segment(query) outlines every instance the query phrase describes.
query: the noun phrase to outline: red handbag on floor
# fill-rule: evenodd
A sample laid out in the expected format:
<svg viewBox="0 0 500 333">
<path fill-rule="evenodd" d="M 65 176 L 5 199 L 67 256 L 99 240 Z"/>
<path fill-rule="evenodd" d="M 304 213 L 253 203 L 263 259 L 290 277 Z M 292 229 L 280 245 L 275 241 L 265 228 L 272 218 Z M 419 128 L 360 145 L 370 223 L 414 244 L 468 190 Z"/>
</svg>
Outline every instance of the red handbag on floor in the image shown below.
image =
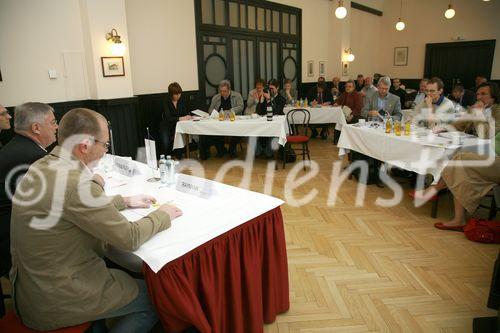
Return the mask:
<svg viewBox="0 0 500 333">
<path fill-rule="evenodd" d="M 469 240 L 484 243 L 491 243 L 500 244 L 500 221 L 492 221 L 474 218 L 471 218 L 463 229 L 466 236 Z"/>
</svg>

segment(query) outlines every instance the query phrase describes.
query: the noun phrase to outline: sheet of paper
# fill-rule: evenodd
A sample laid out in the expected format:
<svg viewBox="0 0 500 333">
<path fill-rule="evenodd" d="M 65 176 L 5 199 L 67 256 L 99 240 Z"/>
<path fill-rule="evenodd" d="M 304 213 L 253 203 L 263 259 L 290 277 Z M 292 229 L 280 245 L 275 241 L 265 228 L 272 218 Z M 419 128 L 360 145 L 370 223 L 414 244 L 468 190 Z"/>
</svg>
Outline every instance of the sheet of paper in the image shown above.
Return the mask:
<svg viewBox="0 0 500 333">
<path fill-rule="evenodd" d="M 200 117 L 205 118 L 210 116 L 207 112 L 197 109 L 193 111 L 190 112 Z"/>
</svg>

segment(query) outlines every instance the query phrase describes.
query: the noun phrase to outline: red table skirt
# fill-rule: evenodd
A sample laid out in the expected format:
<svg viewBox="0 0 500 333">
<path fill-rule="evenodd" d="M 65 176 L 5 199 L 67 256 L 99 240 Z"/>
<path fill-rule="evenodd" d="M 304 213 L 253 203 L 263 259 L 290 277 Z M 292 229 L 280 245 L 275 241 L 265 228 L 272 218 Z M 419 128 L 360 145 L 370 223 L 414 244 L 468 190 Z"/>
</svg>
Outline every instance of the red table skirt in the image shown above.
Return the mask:
<svg viewBox="0 0 500 333">
<path fill-rule="evenodd" d="M 276 319 L 276 315 L 289 310 L 289 289 L 287 259 L 282 213 L 279 207 L 235 228 L 191 251 L 185 255 L 167 264 L 156 275 L 148 266 L 144 264 L 144 275 L 152 301 L 156 308 L 163 326 L 169 332 L 179 332 L 189 327 L 193 326 L 203 333 L 211 332 L 216 333 L 263 332 L 263 323 L 271 323 Z"/>
</svg>

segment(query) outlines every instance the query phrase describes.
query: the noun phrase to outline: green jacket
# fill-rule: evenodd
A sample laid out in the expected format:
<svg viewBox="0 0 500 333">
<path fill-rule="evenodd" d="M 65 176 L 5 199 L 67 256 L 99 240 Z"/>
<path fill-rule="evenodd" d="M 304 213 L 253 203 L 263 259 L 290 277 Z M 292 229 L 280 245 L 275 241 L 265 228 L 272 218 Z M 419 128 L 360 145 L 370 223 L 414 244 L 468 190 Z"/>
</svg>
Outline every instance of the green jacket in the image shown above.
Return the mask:
<svg viewBox="0 0 500 333">
<path fill-rule="evenodd" d="M 92 174 L 89 169 L 65 150 L 58 146 L 50 154 L 35 162 L 17 187 L 13 202 L 11 226 L 12 269 L 10 273 L 15 307 L 24 325 L 37 330 L 51 330 L 74 325 L 94 320 L 99 316 L 127 305 L 137 296 L 138 288 L 134 279 L 122 271 L 107 268 L 102 257 L 105 245 L 109 244 L 127 251 L 133 251 L 157 233 L 170 227 L 169 215 L 159 210 L 132 224 L 118 212 L 126 207 L 122 196 L 106 197 L 102 187 L 92 180 Z M 18 203 L 23 200 L 22 193 L 30 194 L 41 196 L 32 203 Z"/>
</svg>

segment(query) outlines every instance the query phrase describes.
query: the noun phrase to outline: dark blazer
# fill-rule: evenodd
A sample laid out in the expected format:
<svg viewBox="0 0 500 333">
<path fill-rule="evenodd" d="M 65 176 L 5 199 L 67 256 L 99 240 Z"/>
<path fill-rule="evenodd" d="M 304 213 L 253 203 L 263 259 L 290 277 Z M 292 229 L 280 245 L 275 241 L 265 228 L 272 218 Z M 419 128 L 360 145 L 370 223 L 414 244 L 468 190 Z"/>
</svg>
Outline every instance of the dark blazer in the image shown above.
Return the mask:
<svg viewBox="0 0 500 333">
<path fill-rule="evenodd" d="M 189 114 L 184 98 L 181 97 L 177 104 L 177 109 L 174 105 L 169 95 L 163 106 L 162 119 L 166 128 L 175 128 L 176 124 L 179 120 L 179 118 L 185 116 Z"/>
<path fill-rule="evenodd" d="M 451 94 L 447 97 L 452 101 L 458 103 L 463 107 L 466 108 L 472 105 L 476 102 L 476 95 L 471 91 L 467 89 L 465 89 L 464 92 L 464 94 L 461 99 L 458 100 L 454 98 L 452 94 Z"/>
<path fill-rule="evenodd" d="M 286 104 L 286 100 L 282 95 L 278 93 L 272 100 L 271 103 L 274 115 L 284 115 L 284 114 L 283 110 Z M 268 102 L 263 102 L 265 103 L 261 103 L 257 104 L 256 113 L 260 115 L 266 115 L 267 103 Z"/>
<path fill-rule="evenodd" d="M 314 87 L 309 90 L 307 97 L 309 103 L 310 102 L 311 102 L 318 99 L 317 97 L 318 95 L 317 86 Z M 330 90 L 329 89 L 325 89 L 323 92 L 323 103 L 328 102 L 333 103 L 333 97 Z"/>
<path fill-rule="evenodd" d="M 11 170 L 19 166 L 26 165 L 26 168 L 16 173 L 8 185 L 13 194 L 15 188 L 16 180 L 25 173 L 30 165 L 47 154 L 47 152 L 31 139 L 17 133 L 8 144 L 6 144 L 0 151 L 0 258 L 2 258 L 0 264 L 0 272 L 10 268 L 10 245 L 8 247 L 10 235 L 10 222 L 12 203 L 5 190 L 6 184 L 6 179 Z"/>
<path fill-rule="evenodd" d="M 390 92 L 391 93 L 399 97 L 402 108 L 405 108 L 406 98 L 407 93 L 406 92 L 404 89 L 400 88 L 399 87 L 396 91 L 391 85 Z"/>
</svg>

